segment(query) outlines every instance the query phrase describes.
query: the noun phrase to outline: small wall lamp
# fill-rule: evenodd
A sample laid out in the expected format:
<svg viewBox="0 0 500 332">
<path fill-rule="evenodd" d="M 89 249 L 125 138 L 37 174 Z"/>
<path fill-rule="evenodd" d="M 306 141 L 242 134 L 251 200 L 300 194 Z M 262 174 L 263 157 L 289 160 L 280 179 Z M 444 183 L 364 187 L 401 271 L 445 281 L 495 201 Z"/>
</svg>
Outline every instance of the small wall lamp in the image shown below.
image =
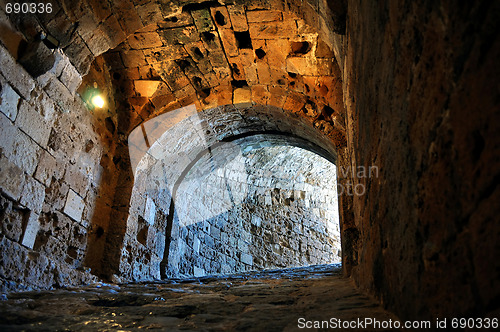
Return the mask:
<svg viewBox="0 0 500 332">
<path fill-rule="evenodd" d="M 82 98 L 86 105 L 88 109 L 93 110 L 97 108 L 102 109 L 105 105 L 105 101 L 103 96 L 98 87 L 97 83 L 95 81 L 93 87 L 88 87 L 85 91 L 82 96 Z"/>
</svg>

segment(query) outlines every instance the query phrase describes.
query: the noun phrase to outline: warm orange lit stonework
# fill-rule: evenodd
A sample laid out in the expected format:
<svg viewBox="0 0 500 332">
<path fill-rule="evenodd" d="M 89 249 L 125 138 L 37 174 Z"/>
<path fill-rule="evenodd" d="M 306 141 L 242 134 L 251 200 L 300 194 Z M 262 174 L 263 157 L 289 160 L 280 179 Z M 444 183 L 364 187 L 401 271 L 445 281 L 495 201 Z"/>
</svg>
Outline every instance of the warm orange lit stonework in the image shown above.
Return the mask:
<svg viewBox="0 0 500 332">
<path fill-rule="evenodd" d="M 445 2 L 384 2 L 349 0 L 232 0 L 226 1 L 50 0 L 52 11 L 34 14 L 12 13 L 5 3 L 0 9 L 0 289 L 6 298 L 11 291 L 48 289 L 102 282 L 126 283 L 170 277 L 192 277 L 342 261 L 342 275 L 402 319 L 432 319 L 439 317 L 481 317 L 498 315 L 500 234 L 498 223 L 499 117 L 499 3 L 480 1 L 459 5 Z M 377 169 L 376 177 L 344 170 Z M 91 102 L 96 95 L 105 100 L 102 109 Z M 329 293 L 320 301 L 333 302 L 339 300 Z M 353 194 L 337 188 L 364 189 Z"/>
</svg>

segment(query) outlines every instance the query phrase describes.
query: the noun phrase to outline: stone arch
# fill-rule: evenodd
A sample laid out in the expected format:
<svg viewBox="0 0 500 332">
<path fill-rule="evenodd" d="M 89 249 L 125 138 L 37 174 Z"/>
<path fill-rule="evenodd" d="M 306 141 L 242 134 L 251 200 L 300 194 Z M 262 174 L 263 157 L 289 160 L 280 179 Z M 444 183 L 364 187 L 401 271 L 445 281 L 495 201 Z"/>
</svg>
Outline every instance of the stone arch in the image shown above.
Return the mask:
<svg viewBox="0 0 500 332">
<path fill-rule="evenodd" d="M 386 4 L 367 1 L 350 1 L 346 36 L 341 28 L 332 38 L 324 37 L 336 29 L 337 6 L 345 9 L 345 1 L 329 1 L 331 14 L 322 1 L 296 1 L 277 2 L 251 1 L 252 12 L 273 6 L 282 13 L 302 15 L 335 54 L 343 82 L 345 116 L 331 126 L 343 135 L 342 125 L 346 128 L 347 148 L 337 147 L 339 165 L 380 166 L 381 178 L 353 178 L 352 184 L 367 185 L 365 197 L 342 197 L 344 270 L 360 261 L 352 270 L 353 278 L 360 288 L 374 295 L 404 319 L 496 312 L 498 295 L 497 236 L 498 166 L 495 150 L 498 145 L 497 115 L 498 39 L 494 33 L 498 24 L 498 2 L 471 2 L 459 7 L 447 3 L 420 5 L 408 1 Z M 5 176 L 2 191 L 8 206 L 22 206 L 24 210 L 13 213 L 16 232 L 2 235 L 4 266 L 2 277 L 12 278 L 19 290 L 25 284 L 35 287 L 62 286 L 95 279 L 88 274 L 82 259 L 86 252 L 87 233 L 99 238 L 91 250 L 100 254 L 109 246 L 121 250 L 123 239 L 116 235 L 126 223 L 132 181 L 126 137 L 130 131 L 146 119 L 169 109 L 151 109 L 149 103 L 124 103 L 130 97 L 137 97 L 134 83 L 127 78 L 131 89 L 116 90 L 113 85 L 114 72 L 99 54 L 114 47 L 145 25 L 139 11 L 147 6 L 172 5 L 172 11 L 187 2 L 123 0 L 99 2 L 94 0 L 54 1 L 54 11 L 41 15 L 8 15 L 0 9 L 2 93 L 2 167 L 19 177 Z M 102 112 L 88 110 L 75 92 L 90 65 L 93 77 L 102 79 L 115 105 Z M 313 49 L 308 41 L 294 40 L 293 52 L 299 57 Z M 95 256 L 100 265 L 109 265 L 110 274 L 118 271 L 115 257 Z M 293 95 L 290 88 L 271 83 L 272 96 Z M 55 223 L 62 223 L 77 232 L 53 234 Z M 256 47 L 255 55 L 260 61 L 270 55 L 265 48 Z M 242 49 L 249 50 L 248 35 L 241 33 Z M 221 95 L 220 105 L 225 95 L 233 103 L 233 91 Z M 200 2 L 196 1 L 188 9 L 199 10 Z M 216 14 L 215 21 L 222 25 L 226 20 Z M 192 81 L 206 95 L 200 80 Z M 220 5 L 245 5 L 241 2 L 227 2 Z M 43 41 L 36 38 L 43 29 L 45 33 Z M 235 88 L 244 88 L 237 79 Z M 107 228 L 110 221 L 116 229 Z"/>
<path fill-rule="evenodd" d="M 331 49 L 335 51 L 339 63 L 343 62 L 341 49 L 342 39 L 338 37 L 345 34 L 345 27 L 347 8 L 346 1 L 339 1 L 332 3 L 325 0 L 275 0 L 247 1 L 243 0 L 215 1 L 194 0 L 189 2 L 180 0 L 168 1 L 134 2 L 130 0 L 115 1 L 111 3 L 92 0 L 82 0 L 74 1 L 62 0 L 52 2 L 52 9 L 50 13 L 39 14 L 29 19 L 25 19 L 22 14 L 17 15 L 12 13 L 9 16 L 25 35 L 29 42 L 35 41 L 38 33 L 43 32 L 53 37 L 55 41 L 55 46 L 62 48 L 73 64 L 83 76 L 87 73 L 94 58 L 116 47 L 132 34 L 150 25 L 159 22 L 174 23 L 180 20 L 177 16 L 188 11 L 211 7 L 230 6 L 234 12 L 274 10 L 292 14 L 301 18 L 313 29 L 321 34 L 323 39 Z"/>
<path fill-rule="evenodd" d="M 235 1 L 213 2 L 194 1 L 189 4 L 180 1 L 137 4 L 126 0 L 113 3 L 113 7 L 99 1 L 64 1 L 55 3 L 52 13 L 43 14 L 26 21 L 20 16 L 10 15 L 12 20 L 24 34 L 35 57 L 20 59 L 27 69 L 30 63 L 40 63 L 55 60 L 45 57 L 44 44 L 36 40 L 40 31 L 54 38 L 56 46 L 61 49 L 80 75 L 86 75 L 78 91 L 82 92 L 96 77 L 105 83 L 109 99 L 115 100 L 107 117 L 95 114 L 97 130 L 109 145 L 109 152 L 101 161 L 113 179 L 104 184 L 95 219 L 93 230 L 89 237 L 87 263 L 95 273 L 109 277 L 118 269 L 117 265 L 125 224 L 133 181 L 125 137 L 134 128 L 150 117 L 195 103 L 200 110 L 240 102 L 271 105 L 296 113 L 305 118 L 336 145 L 341 164 L 346 152 L 345 120 L 341 82 L 343 62 L 342 49 L 346 9 L 343 0 L 331 6 L 325 0 L 289 1 L 261 1 L 255 2 Z M 114 58 L 118 55 L 120 65 L 127 61 L 146 61 L 146 56 L 124 60 L 127 51 L 138 49 L 129 43 L 141 43 L 140 37 L 147 37 L 154 25 L 175 26 L 179 21 L 179 17 L 188 13 L 194 21 L 191 25 L 199 29 L 201 43 L 210 43 L 210 31 L 216 30 L 219 37 L 224 34 L 225 24 L 231 20 L 234 35 L 236 47 L 242 50 L 243 59 L 250 52 L 253 63 L 250 67 L 241 62 L 242 56 L 233 57 L 241 63 L 228 62 L 225 69 L 215 74 L 226 72 L 228 78 L 216 77 L 218 84 L 209 94 L 204 84 L 207 80 L 197 75 L 188 75 L 190 62 L 181 56 L 171 62 L 188 84 L 173 89 L 166 78 L 172 73 L 164 70 L 164 75 L 146 73 L 135 80 L 134 73 L 122 76 Z M 240 74 L 247 68 L 254 68 L 259 76 L 259 61 L 265 61 L 264 69 L 268 74 L 260 75 L 260 79 L 269 75 L 269 80 L 255 84 Z M 282 46 L 288 48 L 283 57 L 273 60 L 286 66 L 272 65 L 265 59 Z M 286 45 L 276 41 L 268 45 L 264 42 L 266 34 L 279 35 L 288 41 Z M 253 31 L 249 28 L 234 27 L 233 17 L 243 16 L 248 25 L 254 25 Z M 168 93 L 162 94 L 165 89 L 161 83 L 149 97 L 149 83 L 155 85 L 158 77 L 167 83 Z M 256 35 L 263 38 L 250 49 L 243 43 L 248 34 L 251 38 Z M 205 31 L 203 12 L 212 14 L 214 27 Z M 297 35 L 290 39 L 290 31 L 294 34 L 295 28 Z M 196 58 L 196 48 L 190 59 Z M 229 46 L 222 43 L 224 51 Z M 104 272 L 102 266 L 110 267 Z"/>
<path fill-rule="evenodd" d="M 126 138 L 132 130 L 155 116 L 186 106 L 194 104 L 198 110 L 208 109 L 223 105 L 245 103 L 249 105 L 269 105 L 285 110 L 288 115 L 301 117 L 334 144 L 342 164 L 346 147 L 345 124 L 340 67 L 337 61 L 341 56 L 330 47 L 335 44 L 328 29 L 317 27 L 326 21 L 314 16 L 322 5 L 305 3 L 295 5 L 291 2 L 280 5 L 268 2 L 256 4 L 231 3 L 225 4 L 209 3 L 172 7 L 162 19 L 157 16 L 128 34 L 122 43 L 95 59 L 80 88 L 81 92 L 97 80 L 103 81 L 99 85 L 112 86 L 107 92 L 109 98 L 115 101 L 113 112 L 106 117 L 95 116 L 99 126 L 114 129 L 112 167 L 116 168 L 113 175 L 115 186 L 108 191 L 112 193 L 107 204 L 113 206 L 112 210 L 94 220 L 96 232 L 90 234 L 86 263 L 97 273 L 109 277 L 118 270 L 133 184 L 133 171 L 127 162 L 130 158 Z M 253 41 L 252 50 L 240 44 L 236 37 L 243 29 Z M 208 61 L 208 72 L 204 71 L 200 56 L 210 54 Z M 236 17 L 244 17 L 245 28 L 237 27 Z M 231 47 L 236 48 L 235 54 L 229 54 Z M 227 22 L 231 22 L 231 29 L 226 28 Z M 103 73 L 108 73 L 106 79 L 102 80 Z"/>
<path fill-rule="evenodd" d="M 327 159 L 333 163 L 337 162 L 335 148 L 331 141 L 322 135 L 299 116 L 292 117 L 282 110 L 272 106 L 243 104 L 222 106 L 198 112 L 193 105 L 163 114 L 146 122 L 134 130 L 129 137 L 129 144 L 135 181 L 131 196 L 130 211 L 127 221 L 127 227 L 123 235 L 124 243 L 120 259 L 120 274 L 130 278 L 149 278 L 160 275 L 160 264 L 163 271 L 167 262 L 169 241 L 174 217 L 178 212 L 174 207 L 180 202 L 175 200 L 179 186 L 198 160 L 222 144 L 230 145 L 234 141 L 251 136 L 262 135 L 271 145 L 282 144 L 299 147 Z"/>
</svg>

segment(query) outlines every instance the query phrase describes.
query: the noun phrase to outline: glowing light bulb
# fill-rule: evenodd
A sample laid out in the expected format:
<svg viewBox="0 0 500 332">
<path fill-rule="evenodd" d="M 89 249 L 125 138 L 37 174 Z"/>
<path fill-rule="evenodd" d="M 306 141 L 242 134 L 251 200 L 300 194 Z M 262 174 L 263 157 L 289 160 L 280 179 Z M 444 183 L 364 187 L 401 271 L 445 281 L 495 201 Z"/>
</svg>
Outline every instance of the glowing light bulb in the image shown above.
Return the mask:
<svg viewBox="0 0 500 332">
<path fill-rule="evenodd" d="M 99 95 L 97 95 L 92 98 L 92 103 L 95 107 L 99 108 L 103 108 L 104 106 L 104 99 Z"/>
</svg>

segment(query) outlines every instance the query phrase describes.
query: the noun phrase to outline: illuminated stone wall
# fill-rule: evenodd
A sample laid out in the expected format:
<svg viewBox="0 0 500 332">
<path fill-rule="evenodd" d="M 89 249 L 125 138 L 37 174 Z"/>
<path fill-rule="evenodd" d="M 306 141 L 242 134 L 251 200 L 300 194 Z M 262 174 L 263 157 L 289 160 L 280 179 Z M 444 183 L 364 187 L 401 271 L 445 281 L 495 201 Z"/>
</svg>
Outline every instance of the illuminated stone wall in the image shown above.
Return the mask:
<svg viewBox="0 0 500 332">
<path fill-rule="evenodd" d="M 53 287 L 92 282 L 97 279 L 82 268 L 87 248 L 87 238 L 103 171 L 100 161 L 105 149 L 94 129 L 91 115 L 79 97 L 75 95 L 75 89 L 81 79 L 67 58 L 62 53 L 55 53 L 56 60 L 52 68 L 44 75 L 34 78 L 19 65 L 6 48 L 0 45 L 0 251 L 0 290 Z"/>
<path fill-rule="evenodd" d="M 120 265 L 122 275 L 133 279 L 158 278 L 168 269 L 167 275 L 194 275 L 194 266 L 198 274 L 235 272 L 244 270 L 339 261 L 339 235 L 335 180 L 334 165 L 319 155 L 335 161 L 335 152 L 329 142 L 311 128 L 299 117 L 288 117 L 282 110 L 271 107 L 241 105 L 221 107 L 199 112 L 189 107 L 165 114 L 149 121 L 132 133 L 129 143 L 135 178 Z M 250 257 L 241 254 L 245 243 L 252 248 L 244 254 L 255 253 L 257 258 L 249 265 Z M 261 157 L 248 157 L 254 141 Z M 217 259 L 218 255 L 225 256 L 230 263 L 223 269 Z M 252 215 L 261 226 L 250 234 Z M 219 254 L 199 254 L 206 245 Z M 223 186 L 225 173 L 233 187 Z M 200 234 L 194 252 L 194 233 Z M 271 149 L 293 148 L 293 153 Z M 170 215 L 171 233 L 166 231 Z M 170 251 L 165 252 L 165 243 L 170 244 Z M 275 153 L 266 156 L 266 148 Z M 237 164 L 231 166 L 234 158 L 239 158 Z M 203 256 L 203 264 L 194 263 Z M 246 220 L 244 226 L 235 220 Z M 243 231 L 245 239 L 238 238 Z M 268 167 L 266 173 L 260 169 Z"/>
<path fill-rule="evenodd" d="M 286 139 L 265 137 L 260 135 L 241 139 L 216 147 L 199 159 L 181 183 L 175 199 L 175 212 L 167 275 L 172 276 L 198 276 L 208 274 L 232 273 L 244 271 L 340 262 L 340 237 L 336 191 L 336 177 L 335 166 L 328 161 L 312 152 L 288 145 Z"/>
</svg>

